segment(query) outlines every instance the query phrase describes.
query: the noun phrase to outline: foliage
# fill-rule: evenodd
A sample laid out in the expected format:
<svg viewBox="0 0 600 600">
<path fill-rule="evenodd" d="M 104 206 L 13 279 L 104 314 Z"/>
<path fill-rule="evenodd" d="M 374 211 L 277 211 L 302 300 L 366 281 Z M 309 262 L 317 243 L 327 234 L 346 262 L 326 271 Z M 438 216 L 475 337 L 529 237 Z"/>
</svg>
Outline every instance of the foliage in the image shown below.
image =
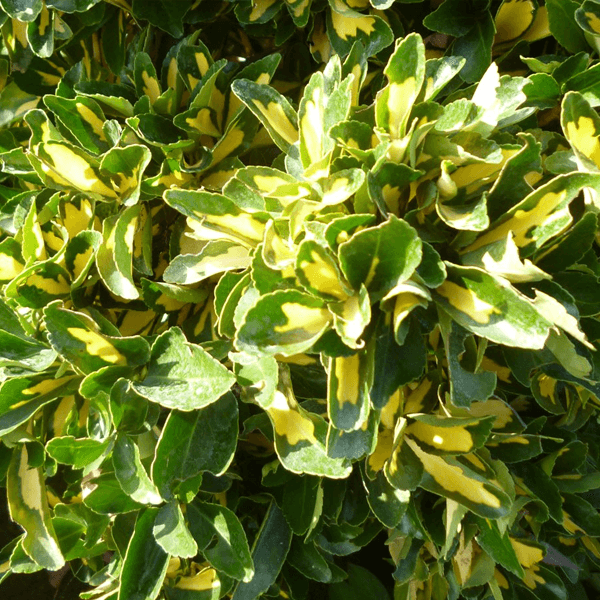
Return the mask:
<svg viewBox="0 0 600 600">
<path fill-rule="evenodd" d="M 400 0 L 0 0 L 4 50 L 0 65 L 0 479 L 21 534 L 0 551 L 0 582 L 11 574 L 60 569 L 66 562 L 89 589 L 82 597 L 94 600 L 186 600 L 278 598 L 391 598 L 383 583 L 351 555 L 387 541 L 397 600 L 514 599 L 562 600 L 595 585 L 600 558 L 598 411 L 600 407 L 600 270 L 597 241 L 600 183 L 600 19 L 600 4 L 591 0 L 445 0 L 441 3 Z"/>
</svg>

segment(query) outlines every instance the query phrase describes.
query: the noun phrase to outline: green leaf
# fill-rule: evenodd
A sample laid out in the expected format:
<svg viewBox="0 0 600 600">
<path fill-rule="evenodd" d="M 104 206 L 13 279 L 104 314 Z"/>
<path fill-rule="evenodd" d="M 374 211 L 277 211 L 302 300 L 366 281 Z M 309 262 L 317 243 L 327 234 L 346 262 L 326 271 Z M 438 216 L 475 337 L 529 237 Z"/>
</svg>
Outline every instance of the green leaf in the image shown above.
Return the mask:
<svg viewBox="0 0 600 600">
<path fill-rule="evenodd" d="M 210 356 L 201 346 L 188 343 L 182 331 L 177 327 L 173 327 L 156 338 L 152 347 L 148 370 L 144 379 L 139 383 L 133 383 L 133 389 L 142 396 L 165 407 L 188 411 L 199 409 L 215 402 L 229 390 L 235 381 L 234 374 Z"/>
<path fill-rule="evenodd" d="M 464 328 L 491 341 L 513 347 L 539 349 L 543 347 L 548 336 L 551 325 L 536 309 L 533 303 L 519 293 L 503 279 L 495 278 L 480 269 L 472 267 L 459 267 L 448 264 L 448 279 L 434 291 L 434 297 L 439 306 Z"/>
<path fill-rule="evenodd" d="M 96 513 L 104 515 L 112 515 L 120 513 L 129 513 L 143 508 L 143 505 L 135 501 L 123 491 L 118 481 L 115 477 L 114 473 L 104 473 L 93 480 L 94 488 L 84 499 L 84 505 Z"/>
<path fill-rule="evenodd" d="M 153 535 L 158 543 L 168 555 L 186 558 L 193 558 L 198 553 L 198 547 L 188 528 L 185 523 L 184 517 L 180 506 L 177 501 L 173 501 L 160 508 L 156 516 L 153 528 Z"/>
<path fill-rule="evenodd" d="M 478 543 L 499 565 L 508 570 L 521 579 L 524 578 L 524 573 L 523 568 L 520 564 L 507 532 L 501 533 L 497 523 L 489 519 L 484 519 L 477 517 L 476 519 L 479 529 L 479 533 L 476 538 Z"/>
<path fill-rule="evenodd" d="M 333 577 L 331 569 L 328 563 L 313 542 L 302 542 L 296 537 L 293 541 L 287 559 L 287 563 L 307 578 L 324 583 L 330 583 Z"/>
<path fill-rule="evenodd" d="M 285 486 L 283 495 L 282 510 L 284 515 L 294 534 L 300 536 L 306 534 L 316 523 L 320 515 L 318 514 L 319 500 L 319 496 L 322 496 L 321 483 L 319 478 L 304 475 L 299 477 L 293 477 Z"/>
<path fill-rule="evenodd" d="M 349 11 L 346 5 L 339 0 L 330 0 L 333 9 L 327 13 L 327 35 L 332 46 L 336 53 L 343 57 L 349 54 L 354 44 L 359 41 L 364 47 L 365 56 L 370 57 L 392 44 L 394 40 L 394 35 L 389 25 L 380 17 L 373 15 L 366 15 L 353 11 Z"/>
<path fill-rule="evenodd" d="M 250 247 L 256 246 L 263 238 L 265 226 L 270 219 L 269 213 L 259 212 L 247 212 L 241 209 L 231 200 L 227 197 L 202 191 L 188 191 L 176 189 L 169 189 L 164 194 L 164 199 L 169 205 L 190 218 L 189 225 L 201 232 L 201 227 L 209 230 L 208 235 L 212 232 L 219 232 L 224 239 L 229 239 Z M 216 235 L 213 233 L 208 239 L 213 239 Z M 198 228 L 194 222 L 199 222 Z"/>
<path fill-rule="evenodd" d="M 268 589 L 276 580 L 287 556 L 293 535 L 281 511 L 274 502 L 272 502 L 263 521 L 252 549 L 252 558 L 254 565 L 254 574 L 250 580 L 240 582 L 232 596 L 232 600 L 254 600 Z"/>
<path fill-rule="evenodd" d="M 109 446 L 110 440 L 101 441 L 89 438 L 83 438 L 77 439 L 72 436 L 65 436 L 63 437 L 55 437 L 46 444 L 46 452 L 59 463 L 71 465 L 75 469 L 81 469 L 95 462 L 105 454 Z"/>
<path fill-rule="evenodd" d="M 66 563 L 60 550 L 50 515 L 42 468 L 31 468 L 28 463 L 28 445 L 24 444 L 16 447 L 13 451 L 7 475 L 7 490 L 8 504 L 11 518 L 21 526 L 26 532 L 22 542 L 24 551 L 40 566 L 49 570 L 58 570 Z"/>
<path fill-rule="evenodd" d="M 46 369 L 53 363 L 56 358 L 56 352 L 46 345 L 26 336 L 15 335 L 6 331 L 2 325 L 2 318 L 0 318 L 0 357 L 0 367 L 16 366 L 35 371 L 42 371 Z"/>
<path fill-rule="evenodd" d="M 363 484 L 367 493 L 367 500 L 371 509 L 375 515 L 384 526 L 389 528 L 393 528 L 399 525 L 407 509 L 410 498 L 410 492 L 405 490 L 400 490 L 393 487 L 385 476 L 383 472 L 378 472 L 373 480 L 363 474 Z"/>
<path fill-rule="evenodd" d="M 135 367 L 145 364 L 150 356 L 150 350 L 147 342 L 142 338 L 138 336 L 124 338 L 106 335 L 100 331 L 98 325 L 86 314 L 61 308 L 58 302 L 48 305 L 44 311 L 44 320 L 48 333 L 48 338 L 53 348 L 86 374 L 106 366 L 127 366 Z"/>
<path fill-rule="evenodd" d="M 298 128 L 298 116 L 287 99 L 270 86 L 253 82 L 247 79 L 238 79 L 232 83 L 232 91 L 250 110 L 262 123 L 277 146 L 285 152 L 299 139 Z"/>
<path fill-rule="evenodd" d="M 408 279 L 422 260 L 421 241 L 414 229 L 404 221 L 391 214 L 387 221 L 376 227 L 369 228 L 354 234 L 349 240 L 340 244 L 338 251 L 341 269 L 351 286 L 358 290 L 363 283 L 367 288 L 372 302 L 379 300 L 396 285 Z"/>
<path fill-rule="evenodd" d="M 511 504 L 509 496 L 499 487 L 495 484 L 490 482 L 488 477 L 481 475 L 464 463 L 451 456 L 437 456 L 425 452 L 412 440 L 406 438 L 406 442 L 423 464 L 423 477 L 419 486 L 434 493 L 454 500 L 463 505 L 476 514 L 486 518 L 496 519 L 505 516 L 510 512 Z"/>
<path fill-rule="evenodd" d="M 393 140 L 402 138 L 405 134 L 411 109 L 421 90 L 425 76 L 425 48 L 421 36 L 417 34 L 411 34 L 402 40 L 397 42 L 395 50 L 387 64 L 384 72 L 390 84 L 378 95 L 376 102 L 376 116 L 377 126 L 382 128 L 388 132 Z"/>
<path fill-rule="evenodd" d="M 172 411 L 167 419 L 155 451 L 155 457 L 152 466 L 152 478 L 163 497 L 168 500 L 176 493 L 178 486 L 205 471 L 218 475 L 226 471 L 233 458 L 237 444 L 238 424 L 238 414 L 237 401 L 232 393 L 227 393 L 218 401 L 201 409 L 190 412 Z"/>
<path fill-rule="evenodd" d="M 235 345 L 239 350 L 252 354 L 262 353 L 273 354 L 279 353 L 288 356 L 302 352 L 311 347 L 328 328 L 332 318 L 323 301 L 295 290 L 280 290 L 261 296 L 246 314 L 236 334 Z"/>
<path fill-rule="evenodd" d="M 103 129 L 106 119 L 97 102 L 90 98 L 82 96 L 77 96 L 73 99 L 63 98 L 58 96 L 46 95 L 43 102 L 56 116 L 66 134 L 85 149 L 95 154 L 99 154 L 105 152 L 110 148 L 110 144 Z"/>
<path fill-rule="evenodd" d="M 452 51 L 453 55 L 465 58 L 466 62 L 460 73 L 460 77 L 465 81 L 469 83 L 473 83 L 479 80 L 484 74 L 490 65 L 492 46 L 495 30 L 494 21 L 489 11 L 485 11 L 482 15 L 476 22 L 470 31 L 456 40 L 453 46 Z"/>
<path fill-rule="evenodd" d="M 124 492 L 129 495 L 132 499 L 141 504 L 160 504 L 162 500 L 156 488 L 150 479 L 141 461 L 139 447 L 131 438 L 122 434 L 118 436 L 113 451 L 112 459 L 115 472 L 115 476 Z"/>
<path fill-rule="evenodd" d="M 429 29 L 441 33 L 455 37 L 460 37 L 468 33 L 474 26 L 480 16 L 477 11 L 467 10 L 462 0 L 445 0 L 437 9 L 427 15 L 422 23 Z"/>
<path fill-rule="evenodd" d="M 42 6 L 42 9 L 36 19 L 27 26 L 27 38 L 34 53 L 41 58 L 47 58 L 51 57 L 54 51 L 54 43 L 55 15 L 54 11 L 50 12 L 46 6 Z"/>
<path fill-rule="evenodd" d="M 84 12 L 90 9 L 101 0 L 46 0 L 46 4 L 49 8 L 53 8 L 59 11 L 67 13 Z"/>
<path fill-rule="evenodd" d="M 34 21 L 43 9 L 43 4 L 42 0 L 0 0 L 0 7 L 6 12 L 10 18 L 18 20 L 22 22 L 29 22 Z"/>
<path fill-rule="evenodd" d="M 142 176 L 151 159 L 151 152 L 146 146 L 132 144 L 124 148 L 114 147 L 104 154 L 100 166 L 102 172 L 109 175 L 119 201 L 128 206 L 136 203 L 139 200 Z M 133 213 L 139 218 L 138 212 Z"/>
<path fill-rule="evenodd" d="M 76 390 L 80 382 L 80 378 L 70 375 L 52 379 L 49 375 L 39 376 L 28 376 L 14 378 L 4 381 L 0 387 L 0 437 L 5 435 L 30 419 L 40 408 L 59 397 L 71 394 Z"/>
<path fill-rule="evenodd" d="M 280 369 L 280 378 L 278 388 L 275 392 L 273 401 L 266 410 L 273 426 L 275 441 L 275 448 L 280 459 L 285 468 L 295 473 L 322 476 L 333 478 L 346 478 L 350 473 L 351 469 L 345 460 L 330 458 L 326 452 L 327 425 L 324 419 L 314 413 L 310 413 L 299 406 L 294 396 L 289 377 L 284 369 Z"/>
<path fill-rule="evenodd" d="M 348 568 L 348 580 L 343 582 L 335 583 L 331 585 L 329 598 L 332 600 L 359 600 L 363 598 L 376 597 L 382 600 L 389 600 L 390 597 L 385 587 L 375 575 L 365 568 L 351 563 Z"/>
<path fill-rule="evenodd" d="M 250 553 L 245 533 L 239 520 L 231 510 L 217 504 L 195 501 L 187 506 L 186 514 L 189 522 L 189 528 L 201 551 L 213 567 L 235 579 L 249 582 L 255 574 L 253 559 Z"/>
<path fill-rule="evenodd" d="M 234 241 L 226 240 L 218 240 L 214 241 L 208 241 L 198 254 L 185 254 L 176 256 L 164 272 L 163 277 L 166 282 L 188 285 L 202 281 L 216 274 L 234 270 L 244 269 L 250 265 L 252 259 L 249 249 Z"/>
<path fill-rule="evenodd" d="M 473 345 L 466 343 L 473 341 L 469 333 L 456 322 L 451 320 L 447 315 L 440 313 L 440 324 L 448 361 L 448 371 L 450 383 L 450 400 L 457 407 L 469 407 L 473 401 L 484 401 L 491 397 L 496 388 L 497 378 L 495 373 L 481 370 L 474 362 Z M 475 367 L 466 368 L 469 363 Z"/>
<path fill-rule="evenodd" d="M 168 566 L 169 556 L 156 541 L 152 531 L 158 512 L 157 508 L 149 508 L 141 512 L 138 518 L 124 558 L 121 575 L 121 582 L 119 590 L 118 600 L 155 600 L 159 594 Z"/>
<path fill-rule="evenodd" d="M 546 3 L 550 28 L 552 34 L 560 44 L 570 52 L 574 54 L 581 51 L 586 51 L 588 48 L 583 32 L 576 21 L 575 14 L 581 5 L 573 0 L 548 0 Z"/>
<path fill-rule="evenodd" d="M 184 35 L 183 22 L 183 18 L 190 8 L 190 4 L 186 2 L 180 2 L 173 4 L 164 0 L 133 0 L 131 8 L 131 12 L 136 19 L 146 20 L 151 24 L 175 38 L 179 38 Z"/>
<path fill-rule="evenodd" d="M 328 387 L 328 396 L 327 400 L 329 420 L 332 426 L 340 430 L 349 431 L 359 429 L 364 425 L 368 418 L 370 407 L 368 389 L 368 377 L 367 372 L 368 362 L 364 353 L 359 352 L 347 357 L 339 357 L 331 358 L 329 364 Z"/>
</svg>

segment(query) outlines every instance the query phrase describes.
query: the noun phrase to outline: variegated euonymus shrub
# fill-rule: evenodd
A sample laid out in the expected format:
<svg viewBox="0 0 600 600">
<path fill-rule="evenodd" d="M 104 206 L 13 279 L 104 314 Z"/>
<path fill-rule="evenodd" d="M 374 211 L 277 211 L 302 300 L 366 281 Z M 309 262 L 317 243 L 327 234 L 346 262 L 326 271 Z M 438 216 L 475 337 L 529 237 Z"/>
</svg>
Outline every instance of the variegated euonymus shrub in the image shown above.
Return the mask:
<svg viewBox="0 0 600 600">
<path fill-rule="evenodd" d="M 11 518 L 23 531 L 0 551 L 0 585 L 11 584 L 11 574 L 70 567 L 91 600 L 383 599 L 414 600 L 564 600 L 597 588 L 600 554 L 598 411 L 600 407 L 600 290 L 597 237 L 600 202 L 600 64 L 589 55 L 599 50 L 600 5 L 592 0 L 395 2 L 391 0 L 189 0 L 0 0 L 4 58 L 0 58 L 0 475 Z M 378 579 L 366 557 L 384 543 L 395 583 Z"/>
</svg>

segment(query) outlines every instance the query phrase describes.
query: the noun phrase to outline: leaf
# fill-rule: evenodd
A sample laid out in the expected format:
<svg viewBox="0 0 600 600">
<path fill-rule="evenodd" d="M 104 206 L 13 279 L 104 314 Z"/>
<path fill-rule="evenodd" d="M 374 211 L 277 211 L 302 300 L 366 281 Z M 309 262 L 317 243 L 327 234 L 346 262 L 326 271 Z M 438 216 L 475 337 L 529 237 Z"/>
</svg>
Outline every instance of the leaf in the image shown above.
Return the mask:
<svg viewBox="0 0 600 600">
<path fill-rule="evenodd" d="M 66 142 L 49 140 L 37 145 L 33 154 L 29 154 L 29 158 L 40 177 L 50 187 L 55 189 L 71 191 L 73 190 L 89 194 L 101 200 L 114 199 L 117 195 L 110 183 L 109 179 L 101 174 L 97 159 L 83 150 Z"/>
<path fill-rule="evenodd" d="M 187 285 L 202 281 L 216 274 L 233 270 L 244 269 L 250 265 L 252 259 L 248 248 L 230 240 L 218 240 L 214 241 L 208 241 L 198 254 L 181 254 L 175 257 L 164 272 L 163 277 L 166 282 Z"/>
<path fill-rule="evenodd" d="M 232 83 L 232 91 L 262 123 L 277 146 L 285 152 L 298 140 L 298 117 L 288 100 L 268 85 L 256 83 L 246 79 L 238 79 Z"/>
<path fill-rule="evenodd" d="M 379 300 L 396 285 L 410 277 L 420 262 L 421 258 L 421 241 L 414 229 L 404 221 L 390 214 L 389 219 L 382 224 L 356 233 L 347 241 L 340 244 L 338 252 L 341 269 L 351 286 L 358 290 L 363 283 L 367 288 L 372 302 Z"/>
<path fill-rule="evenodd" d="M 437 32 L 456 37 L 460 37 L 468 33 L 472 28 L 480 15 L 475 11 L 466 11 L 464 3 L 460 0 L 444 0 L 437 9 L 427 15 L 422 23 L 429 29 Z"/>
<path fill-rule="evenodd" d="M 43 102 L 56 116 L 59 122 L 69 135 L 87 151 L 97 154 L 105 152 L 110 148 L 110 144 L 103 129 L 106 119 L 98 103 L 92 99 L 82 96 L 77 96 L 73 99 L 63 98 L 58 96 L 46 95 Z"/>
<path fill-rule="evenodd" d="M 555 236 L 561 233 L 573 222 L 568 208 L 570 203 L 584 187 L 597 188 L 600 181 L 596 174 L 573 173 L 552 178 L 547 184 L 540 186 L 493 223 L 489 230 L 481 235 L 471 244 L 463 250 L 464 254 L 476 251 L 482 255 L 486 246 L 505 238 L 509 232 L 513 232 L 515 244 L 519 247 L 522 258 L 528 256 Z"/>
<path fill-rule="evenodd" d="M 319 551 L 314 542 L 302 542 L 295 538 L 290 549 L 287 559 L 287 563 L 307 578 L 324 583 L 330 583 L 333 577 L 331 569 L 328 563 Z"/>
<path fill-rule="evenodd" d="M 348 568 L 349 576 L 347 581 L 335 583 L 331 585 L 330 600 L 357 600 L 371 596 L 383 600 L 389 600 L 390 597 L 385 587 L 377 577 L 372 572 L 361 566 L 350 564 Z"/>
<path fill-rule="evenodd" d="M 299 406 L 293 394 L 289 380 L 289 376 L 285 371 L 280 369 L 280 381 L 272 402 L 266 410 L 273 426 L 275 441 L 275 448 L 282 463 L 285 468 L 295 473 L 322 476 L 333 478 L 346 478 L 350 473 L 351 469 L 345 460 L 330 458 L 326 450 L 327 426 L 325 420 L 314 413 L 310 413 Z"/>
<path fill-rule="evenodd" d="M 65 564 L 65 560 L 60 550 L 52 522 L 44 482 L 42 467 L 31 468 L 28 463 L 29 456 L 26 443 L 14 448 L 7 474 L 7 496 L 11 519 L 20 525 L 26 531 L 25 536 L 22 540 L 23 550 L 40 566 L 49 570 L 58 570 Z"/>
<path fill-rule="evenodd" d="M 598 7 L 598 3 L 593 0 L 585 0 L 582 4 L 575 12 L 575 19 L 578 25 L 586 32 L 596 36 L 600 35 L 600 29 L 598 21 L 600 17 L 600 7 Z"/>
<path fill-rule="evenodd" d="M 347 56 L 356 42 L 360 42 L 364 47 L 364 51 L 367 57 L 372 56 L 393 43 L 394 37 L 392 30 L 386 22 L 378 16 L 361 14 L 354 11 L 347 11 L 347 7 L 339 0 L 330 0 L 333 9 L 327 13 L 327 35 L 332 46 L 336 53 L 343 57 Z"/>
<path fill-rule="evenodd" d="M 502 489 L 455 458 L 448 456 L 436 456 L 422 451 L 414 441 L 407 438 L 406 442 L 423 464 L 423 477 L 420 483 L 420 487 L 444 497 L 450 498 L 463 505 L 476 514 L 483 517 L 495 519 L 505 516 L 509 513 L 511 505 L 509 497 Z"/>
<path fill-rule="evenodd" d="M 55 16 L 54 12 L 50 12 L 46 6 L 42 6 L 41 10 L 35 21 L 29 23 L 27 27 L 27 38 L 34 53 L 41 58 L 47 58 L 51 57 L 54 51 L 54 42 Z"/>
<path fill-rule="evenodd" d="M 199 409 L 215 402 L 229 390 L 235 381 L 234 374 L 210 356 L 201 346 L 188 343 L 182 331 L 177 327 L 173 327 L 155 339 L 151 352 L 150 360 L 145 378 L 139 383 L 133 383 L 133 389 L 142 396 L 165 407 L 188 411 Z"/>
<path fill-rule="evenodd" d="M 570 92 L 564 97 L 561 110 L 561 123 L 565 136 L 573 148 L 577 162 L 582 170 L 597 172 L 600 168 L 600 119 L 587 100 L 577 92 Z"/>
<path fill-rule="evenodd" d="M 282 8 L 282 4 L 280 0 L 257 0 L 253 2 L 244 1 L 236 6 L 236 16 L 241 23 L 248 24 L 260 24 L 265 23 L 274 17 Z"/>
<path fill-rule="evenodd" d="M 250 553 L 245 533 L 239 520 L 231 510 L 217 504 L 195 501 L 187 506 L 186 514 L 189 522 L 189 528 L 197 543 L 206 558 L 212 566 L 229 576 L 245 582 L 250 582 L 255 574 L 253 559 Z"/>
<path fill-rule="evenodd" d="M 504 165 L 487 197 L 487 211 L 490 218 L 493 222 L 514 206 L 516 199 L 521 199 L 531 193 L 532 189 L 527 179 L 541 172 L 541 146 L 532 135 L 523 132 L 518 136 L 526 142 L 519 151 L 508 158 Z"/>
<path fill-rule="evenodd" d="M 138 336 L 124 338 L 106 335 L 100 331 L 98 325 L 86 314 L 61 308 L 58 302 L 48 305 L 44 311 L 44 321 L 48 332 L 48 336 L 51 346 L 86 374 L 106 366 L 114 365 L 119 366 L 127 365 L 133 367 L 145 364 L 149 358 L 149 348 L 147 342 L 142 338 Z"/>
<path fill-rule="evenodd" d="M 495 27 L 494 22 L 490 13 L 486 10 L 476 22 L 470 31 L 456 40 L 453 46 L 452 51 L 453 55 L 466 58 L 466 64 L 460 72 L 460 77 L 465 81 L 469 83 L 473 83 L 477 81 L 484 75 L 490 64 L 493 39 L 495 31 Z"/>
<path fill-rule="evenodd" d="M 162 548 L 166 552 L 170 555 L 185 558 L 193 558 L 198 553 L 198 547 L 188 528 L 185 523 L 183 513 L 180 506 L 177 501 L 173 501 L 162 506 L 156 515 L 152 532 L 156 541 Z"/>
<path fill-rule="evenodd" d="M 29 22 L 34 21 L 42 10 L 43 6 L 42 0 L 1 0 L 0 5 L 4 11 L 8 14 L 10 18 L 18 20 L 22 22 Z"/>
<path fill-rule="evenodd" d="M 450 417 L 440 417 L 436 415 L 412 415 L 410 424 L 405 428 L 404 433 L 418 443 L 419 447 L 430 454 L 445 456 L 470 453 L 483 446 L 490 434 L 494 419 L 490 417 L 481 419 Z"/>
<path fill-rule="evenodd" d="M 220 195 L 201 191 L 188 191 L 177 189 L 169 189 L 164 194 L 165 202 L 191 219 L 189 224 L 196 229 L 194 222 L 198 222 L 202 227 L 221 234 L 222 238 L 229 239 L 250 247 L 256 246 L 263 238 L 265 226 L 271 217 L 266 213 L 262 212 L 249 213 L 241 209 L 230 199 Z M 213 239 L 215 236 L 214 232 L 211 237 L 205 239 Z"/>
<path fill-rule="evenodd" d="M 332 426 L 340 430 L 349 431 L 361 428 L 368 418 L 370 407 L 368 393 L 367 361 L 365 355 L 359 352 L 348 357 L 339 357 L 331 358 L 329 363 L 328 392 L 327 402 L 329 419 Z"/>
<path fill-rule="evenodd" d="M 319 496 L 323 494 L 320 485 L 321 483 L 319 478 L 304 475 L 299 477 L 293 477 L 285 486 L 283 495 L 282 510 L 285 517 L 294 534 L 299 536 L 305 534 L 316 525 L 318 518 Z"/>
<path fill-rule="evenodd" d="M 247 582 L 243 581 L 239 583 L 233 595 L 231 600 L 254 600 L 269 588 L 275 581 L 284 563 L 289 550 L 292 538 L 292 533 L 281 511 L 274 502 L 272 502 L 263 521 L 252 549 L 252 558 L 254 565 L 254 576 Z"/>
<path fill-rule="evenodd" d="M 332 318 L 323 301 L 295 290 L 280 290 L 261 296 L 246 314 L 236 334 L 235 345 L 239 350 L 252 354 L 262 353 L 273 354 L 281 353 L 285 356 L 290 356 L 304 351 L 311 347 L 329 327 Z"/>
<path fill-rule="evenodd" d="M 13 366 L 18 366 L 29 370 L 38 371 L 42 371 L 46 369 L 53 363 L 56 358 L 56 352 L 44 344 L 27 336 L 15 335 L 8 332 L 4 329 L 1 316 L 0 317 L 0 356 L 0 367 Z M 0 313 L 3 311 L 0 305 Z"/>
<path fill-rule="evenodd" d="M 458 324 L 450 319 L 445 314 L 440 314 L 440 324 L 448 361 L 448 371 L 450 383 L 450 397 L 453 404 L 460 407 L 469 407 L 473 401 L 486 401 L 491 397 L 496 388 L 497 378 L 495 373 L 475 368 L 474 371 L 463 366 L 462 362 L 473 362 L 472 350 L 470 360 L 466 358 L 466 343 L 469 338 L 469 333 Z"/>
<path fill-rule="evenodd" d="M 123 491 L 133 499 L 141 504 L 160 504 L 162 500 L 156 488 L 150 479 L 141 461 L 139 446 L 129 437 L 120 433 L 117 439 L 113 451 L 112 459 L 116 478 Z"/>
<path fill-rule="evenodd" d="M 531 0 L 527 0 L 524 2 L 519 2 L 515 0 L 504 0 L 497 13 L 495 19 L 496 34 L 494 43 L 499 44 L 517 40 L 531 27 L 534 22 L 537 11 L 536 3 Z"/>
<path fill-rule="evenodd" d="M 368 476 L 363 475 L 363 484 L 367 493 L 367 500 L 372 511 L 385 527 L 393 528 L 399 525 L 407 509 L 410 498 L 410 492 L 405 490 L 399 490 L 394 488 L 387 479 L 383 472 L 379 471 L 372 481 Z"/>
<path fill-rule="evenodd" d="M 497 523 L 489 519 L 483 519 L 477 516 L 476 521 L 479 528 L 479 533 L 476 538 L 479 545 L 500 565 L 511 572 L 516 576 L 522 579 L 524 575 L 523 567 L 521 566 L 507 532 L 501 533 Z"/>
<path fill-rule="evenodd" d="M 158 511 L 158 508 L 148 508 L 139 514 L 133 534 L 127 548 L 123 563 L 121 577 L 118 600 L 155 600 L 159 594 L 168 566 L 169 556 L 156 541 L 153 534 L 153 529 Z"/>
<path fill-rule="evenodd" d="M 119 214 L 105 219 L 103 223 L 103 243 L 99 248 L 96 254 L 96 265 L 100 275 L 107 288 L 116 295 L 129 300 L 136 300 L 140 295 L 133 279 L 133 261 L 132 249 L 136 225 L 140 210 L 140 206 L 133 206 Z"/>
<path fill-rule="evenodd" d="M 146 20 L 153 25 L 175 38 L 179 38 L 184 35 L 183 24 L 183 18 L 190 8 L 189 4 L 182 2 L 173 5 L 162 0 L 133 0 L 131 8 L 131 12 L 136 19 Z"/>
<path fill-rule="evenodd" d="M 144 506 L 135 501 L 123 491 L 118 481 L 115 477 L 114 473 L 105 473 L 93 479 L 94 489 L 85 496 L 84 501 L 84 505 L 96 513 L 103 515 L 112 515 L 122 513 L 129 513 L 134 511 L 138 511 Z"/>
<path fill-rule="evenodd" d="M 231 393 L 226 393 L 220 400 L 201 409 L 192 412 L 172 411 L 167 419 L 156 447 L 154 460 L 152 464 L 152 479 L 163 497 L 169 501 L 178 492 L 178 486 L 206 471 L 218 476 L 226 471 L 232 461 L 237 444 L 238 424 L 238 414 L 237 401 Z"/>
<path fill-rule="evenodd" d="M 374 348 L 373 382 L 369 394 L 374 407 L 379 410 L 383 409 L 401 385 L 405 385 L 421 376 L 426 362 L 426 352 L 419 326 L 414 321 L 410 322 L 402 344 L 398 344 L 394 329 L 391 325 L 389 314 L 383 313 L 380 318 L 375 331 Z"/>
<path fill-rule="evenodd" d="M 548 0 L 546 3 L 550 28 L 552 34 L 560 44 L 570 52 L 574 54 L 578 52 L 587 50 L 587 45 L 582 31 L 575 19 L 575 13 L 580 7 L 579 3 L 572 0 Z"/>
<path fill-rule="evenodd" d="M 397 42 L 395 50 L 387 64 L 384 72 L 390 84 L 376 98 L 376 118 L 377 126 L 382 128 L 389 132 L 392 139 L 400 139 L 405 135 L 409 116 L 414 103 L 419 95 L 425 76 L 425 47 L 421 37 L 417 34 L 410 34 L 402 40 Z"/>
<path fill-rule="evenodd" d="M 104 154 L 100 166 L 102 172 L 110 176 L 112 185 L 120 201 L 127 206 L 134 204 L 139 200 L 142 176 L 151 159 L 151 154 L 147 146 L 131 144 L 125 148 L 112 148 Z"/>
<path fill-rule="evenodd" d="M 72 436 L 64 436 L 51 439 L 46 445 L 46 452 L 59 463 L 71 465 L 75 469 L 81 469 L 93 463 L 105 454 L 109 446 L 110 440 L 106 440 L 102 441 L 89 438 L 83 438 L 77 439 Z"/>
<path fill-rule="evenodd" d="M 548 336 L 551 324 L 536 310 L 532 302 L 518 292 L 504 280 L 494 278 L 482 270 L 472 267 L 457 267 L 448 263 L 448 277 L 441 286 L 434 291 L 434 297 L 439 306 L 464 328 L 491 341 L 513 347 L 539 349 L 543 347 Z"/>
</svg>

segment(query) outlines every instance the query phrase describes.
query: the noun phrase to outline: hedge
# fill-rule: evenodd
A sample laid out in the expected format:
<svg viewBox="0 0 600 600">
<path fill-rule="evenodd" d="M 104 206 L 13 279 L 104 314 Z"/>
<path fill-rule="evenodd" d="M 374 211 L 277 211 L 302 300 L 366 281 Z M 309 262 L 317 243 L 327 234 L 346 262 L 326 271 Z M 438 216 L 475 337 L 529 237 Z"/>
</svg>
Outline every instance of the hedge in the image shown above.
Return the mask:
<svg viewBox="0 0 600 600">
<path fill-rule="evenodd" d="M 560 600 L 597 597 L 600 589 L 600 429 L 600 276 L 598 224 L 600 194 L 600 3 L 591 0 L 74 0 L 0 0 L 0 482 L 19 534 L 0 550 L 0 580 L 44 570 L 72 573 L 88 600 L 196 600 L 276 598 L 291 600 Z"/>
</svg>

